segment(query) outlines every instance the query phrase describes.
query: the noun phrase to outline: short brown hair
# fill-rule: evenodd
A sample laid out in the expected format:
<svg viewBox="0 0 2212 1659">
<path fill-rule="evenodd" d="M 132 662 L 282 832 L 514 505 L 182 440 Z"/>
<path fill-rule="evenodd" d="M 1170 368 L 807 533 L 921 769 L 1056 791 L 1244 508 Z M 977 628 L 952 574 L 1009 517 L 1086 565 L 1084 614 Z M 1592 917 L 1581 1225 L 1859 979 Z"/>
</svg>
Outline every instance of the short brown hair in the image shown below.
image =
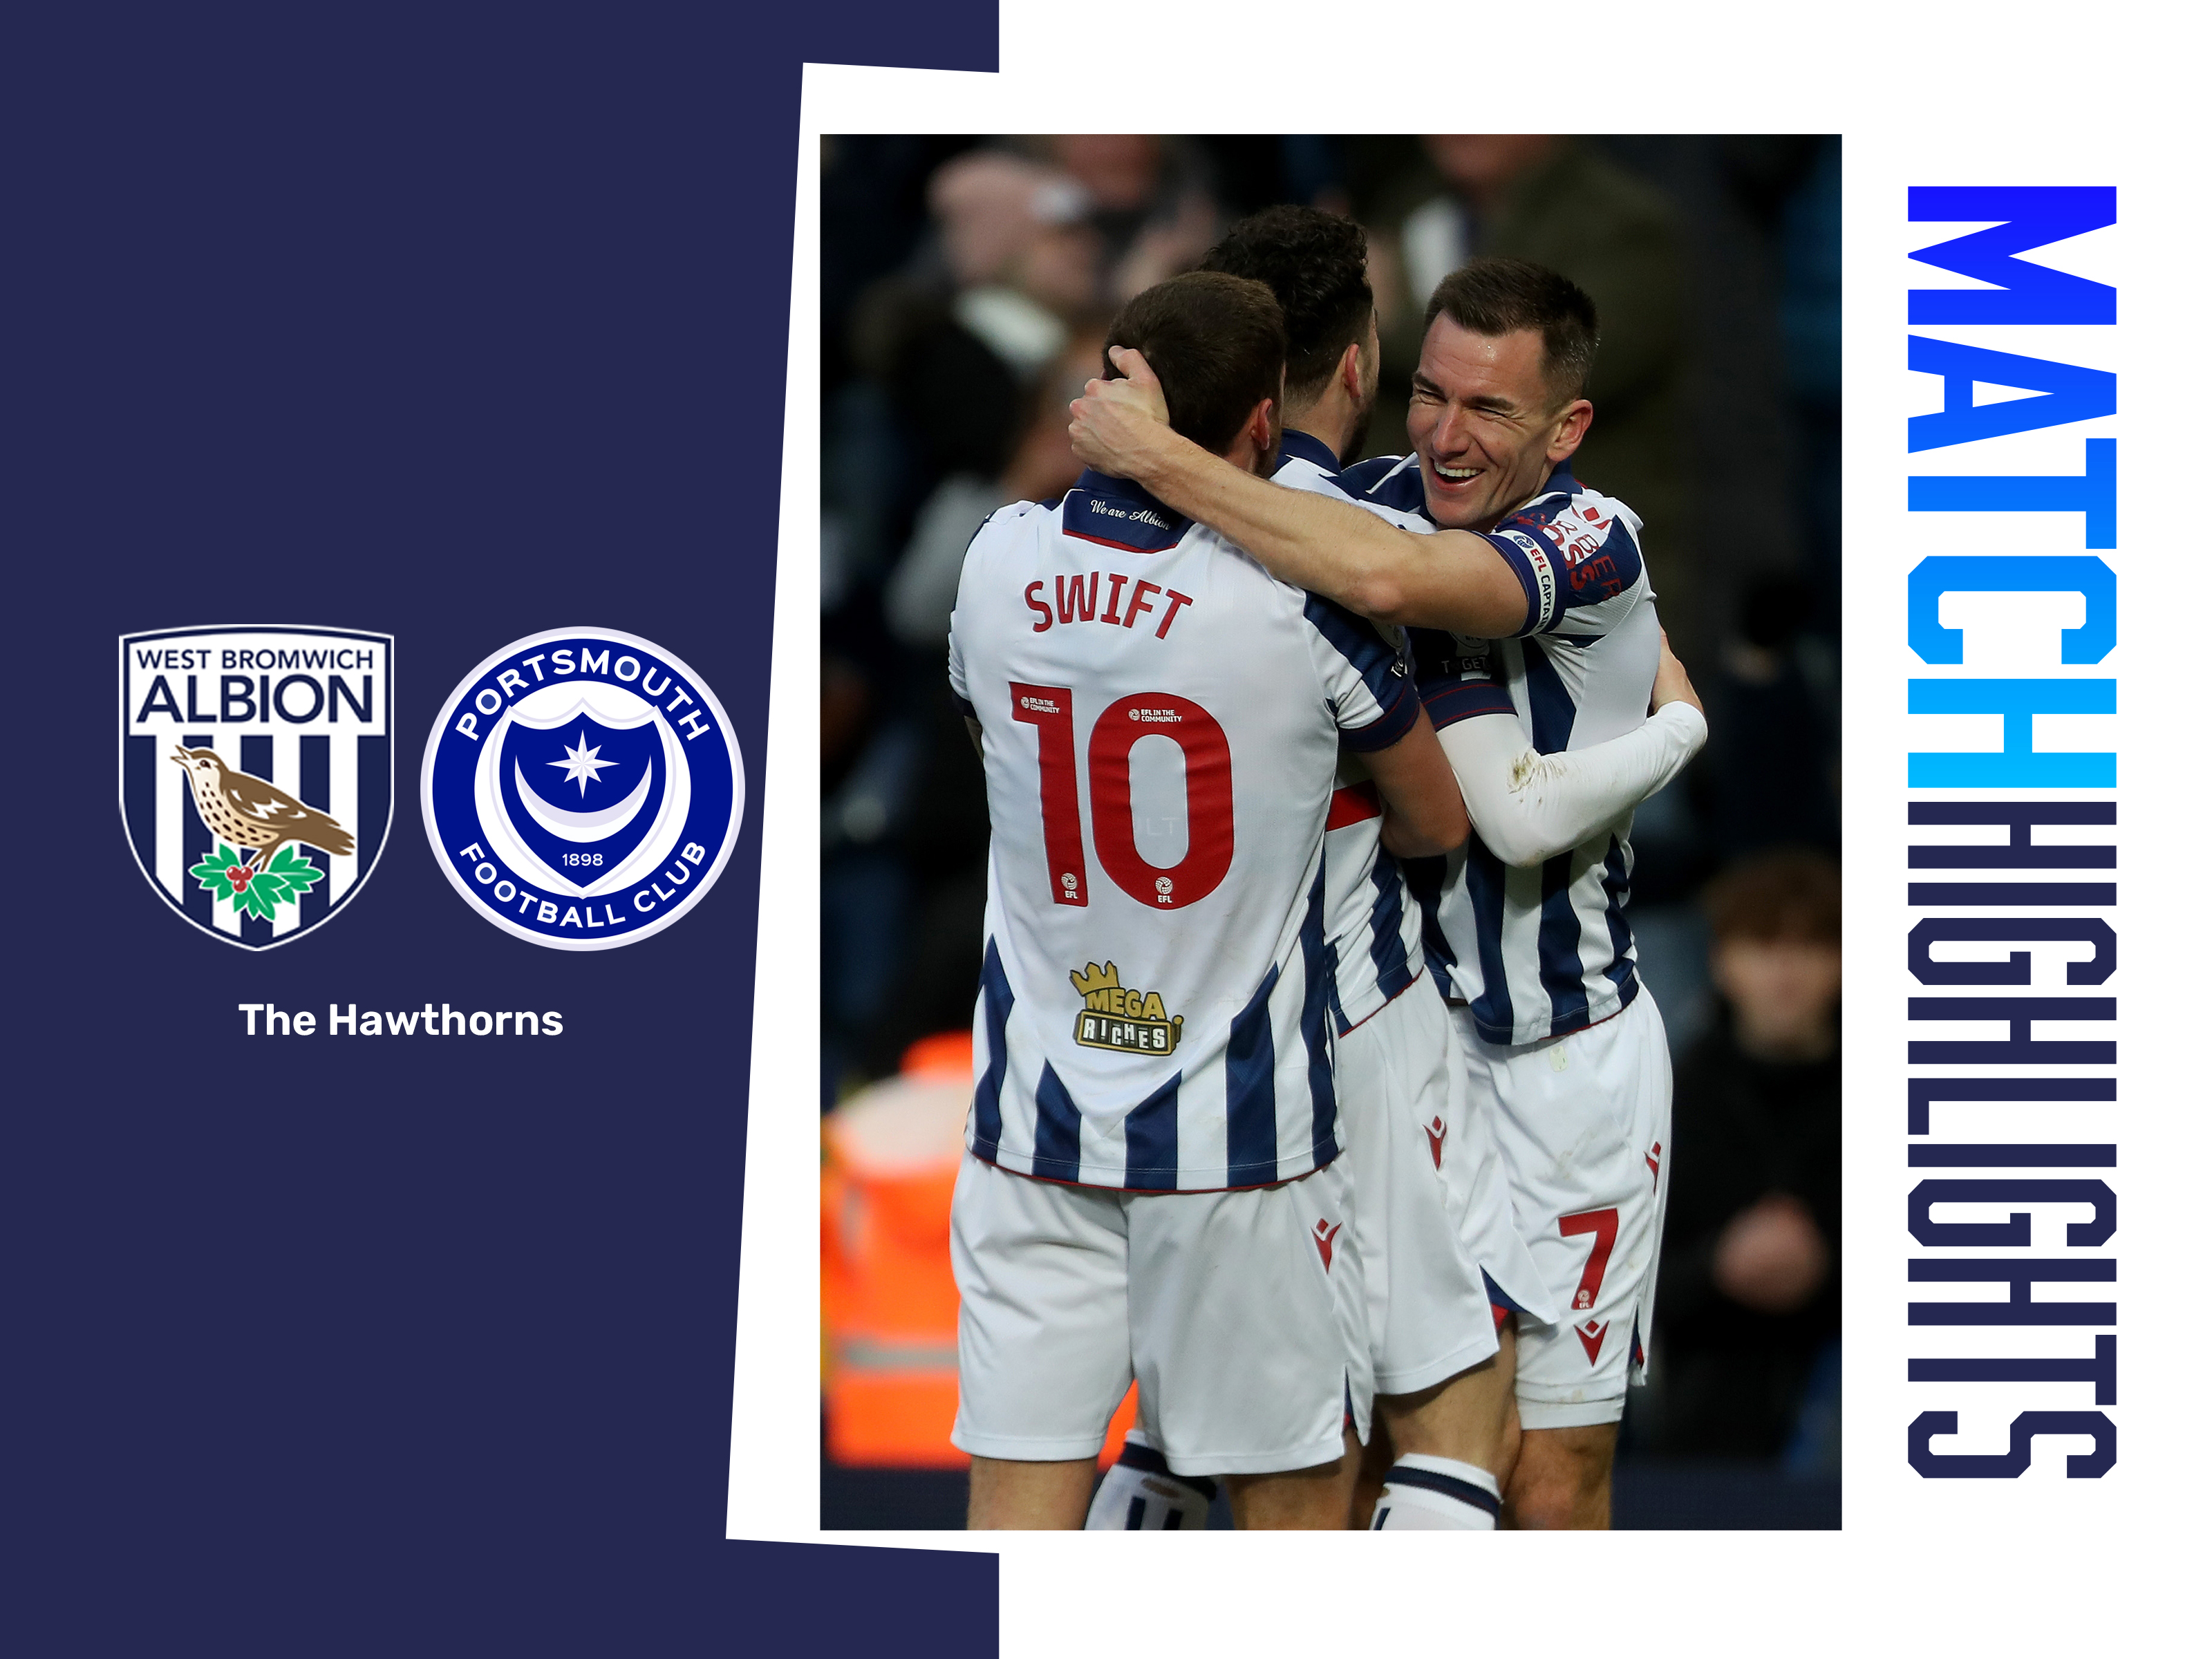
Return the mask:
<svg viewBox="0 0 2212 1659">
<path fill-rule="evenodd" d="M 1785 848 L 1756 854 L 1729 866 L 1711 881 L 1704 896 L 1711 940 L 1717 945 L 1735 938 L 1769 943 L 1784 940 L 1822 945 L 1840 945 L 1842 899 L 1839 867 L 1830 855 L 1808 848 Z"/>
<path fill-rule="evenodd" d="M 1442 313 L 1470 331 L 1494 338 L 1524 330 L 1540 331 L 1543 343 L 1543 371 L 1547 382 L 1565 404 L 1584 395 L 1600 340 L 1595 306 L 1587 293 L 1565 276 L 1528 261 L 1500 255 L 1474 258 L 1443 279 L 1430 298 L 1424 319 L 1424 331 Z"/>
<path fill-rule="evenodd" d="M 1271 207 L 1237 222 L 1206 254 L 1198 268 L 1252 278 L 1267 285 L 1283 307 L 1288 346 L 1286 391 L 1295 398 L 1316 395 L 1329 383 L 1348 345 L 1364 343 L 1376 304 L 1368 274 L 1365 231 L 1351 220 L 1308 207 L 1285 204 Z"/>
<path fill-rule="evenodd" d="M 1140 350 L 1162 384 L 1172 428 L 1217 455 L 1227 453 L 1253 408 L 1263 398 L 1280 398 L 1285 357 L 1285 335 L 1281 307 L 1266 284 L 1243 277 L 1212 272 L 1192 272 L 1170 279 L 1139 294 L 1125 306 L 1107 330 L 1107 348 L 1130 347 Z M 1104 356 L 1104 378 L 1121 377 L 1109 355 Z"/>
</svg>

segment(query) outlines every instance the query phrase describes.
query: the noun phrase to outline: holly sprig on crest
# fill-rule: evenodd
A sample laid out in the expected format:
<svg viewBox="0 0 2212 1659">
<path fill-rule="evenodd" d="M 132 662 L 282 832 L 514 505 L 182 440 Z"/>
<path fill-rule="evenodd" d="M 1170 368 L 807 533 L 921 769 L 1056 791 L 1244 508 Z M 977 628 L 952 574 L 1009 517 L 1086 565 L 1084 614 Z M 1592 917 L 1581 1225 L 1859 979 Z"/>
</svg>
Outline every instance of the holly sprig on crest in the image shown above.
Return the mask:
<svg viewBox="0 0 2212 1659">
<path fill-rule="evenodd" d="M 325 875 L 299 854 L 295 845 L 288 843 L 260 869 L 248 867 L 244 854 L 219 841 L 215 849 L 189 870 L 204 890 L 228 897 L 235 910 L 274 921 L 278 904 L 296 903 L 299 896 Z"/>
</svg>

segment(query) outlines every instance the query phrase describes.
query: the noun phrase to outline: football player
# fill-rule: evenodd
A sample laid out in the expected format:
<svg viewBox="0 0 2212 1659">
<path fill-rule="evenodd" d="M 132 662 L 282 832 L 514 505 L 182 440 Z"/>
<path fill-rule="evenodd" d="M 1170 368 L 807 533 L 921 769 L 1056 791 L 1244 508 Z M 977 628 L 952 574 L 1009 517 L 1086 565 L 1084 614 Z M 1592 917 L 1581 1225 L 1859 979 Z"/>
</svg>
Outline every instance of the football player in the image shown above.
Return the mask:
<svg viewBox="0 0 2212 1659">
<path fill-rule="evenodd" d="M 1056 507 L 1018 503 L 992 515 L 968 550 L 951 634 L 951 678 L 978 732 L 993 823 L 982 981 L 975 1018 L 976 1086 L 952 1217 L 962 1385 L 954 1443 L 971 1454 L 971 1527 L 1079 1527 L 1108 1419 L 1134 1377 L 1150 1442 L 1175 1475 L 1223 1479 L 1240 1527 L 1342 1527 L 1346 1409 L 1363 1433 L 1371 1383 L 1360 1257 L 1332 1069 L 1322 839 L 1340 745 L 1360 754 L 1377 790 L 1384 843 L 1410 855 L 1455 848 L 1468 827 L 1455 777 L 1397 655 L 1366 622 L 1274 579 L 1241 550 L 1126 482 L 1088 472 Z M 1280 308 L 1264 285 L 1221 274 L 1190 274 L 1139 295 L 1114 323 L 1109 339 L 1145 352 L 1173 427 L 1209 458 L 1251 477 L 1272 467 L 1279 441 L 1285 347 Z"/>
</svg>

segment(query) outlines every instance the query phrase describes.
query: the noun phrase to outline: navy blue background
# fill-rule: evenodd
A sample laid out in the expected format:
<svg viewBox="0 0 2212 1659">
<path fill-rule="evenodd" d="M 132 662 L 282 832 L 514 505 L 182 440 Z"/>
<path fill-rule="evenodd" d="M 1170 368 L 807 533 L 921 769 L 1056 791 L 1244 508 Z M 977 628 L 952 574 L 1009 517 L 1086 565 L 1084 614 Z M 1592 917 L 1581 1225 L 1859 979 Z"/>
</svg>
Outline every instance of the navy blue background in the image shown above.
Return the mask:
<svg viewBox="0 0 2212 1659">
<path fill-rule="evenodd" d="M 13 737 L 6 1179 L 9 1499 L 31 1541 L 10 1552 L 4 1643 L 21 1652 L 405 1652 L 990 1651 L 996 1641 L 994 1558 L 722 1540 L 761 814 L 789 805 L 762 798 L 800 60 L 995 69 L 996 14 L 987 3 L 855 3 L 765 18 L 751 8 L 16 8 L 0 46 L 7 133 L 7 684 Z M 574 622 L 639 633 L 690 663 L 732 714 L 753 788 L 739 848 L 715 891 L 677 928 L 621 951 L 562 954 L 507 937 L 469 911 L 432 866 L 420 823 L 417 776 L 428 720 L 462 673 L 507 641 Z M 311 939 L 258 956 L 204 938 L 170 913 L 135 869 L 115 805 L 114 639 L 130 630 L 234 621 L 361 626 L 396 635 L 397 783 L 392 842 L 361 899 Z M 235 1004 L 422 1001 L 565 1011 L 560 1040 L 246 1039 Z M 758 1108 L 815 1112 L 812 1093 Z"/>
</svg>

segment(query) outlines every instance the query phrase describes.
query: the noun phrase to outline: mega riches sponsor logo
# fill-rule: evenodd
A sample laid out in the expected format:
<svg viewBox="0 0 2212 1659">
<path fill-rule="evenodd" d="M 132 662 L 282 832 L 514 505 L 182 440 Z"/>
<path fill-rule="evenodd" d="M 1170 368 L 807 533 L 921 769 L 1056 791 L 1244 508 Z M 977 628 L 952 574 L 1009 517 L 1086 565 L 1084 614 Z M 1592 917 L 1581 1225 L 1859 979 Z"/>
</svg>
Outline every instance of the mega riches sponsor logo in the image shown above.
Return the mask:
<svg viewBox="0 0 2212 1659">
<path fill-rule="evenodd" d="M 338 629 L 234 625 L 199 627 L 125 635 L 120 639 L 119 802 L 129 842 L 150 885 L 189 923 L 227 943 L 255 951 L 288 943 L 322 927 L 360 890 L 386 839 L 392 797 L 391 635 Z"/>
<path fill-rule="evenodd" d="M 1172 1053 L 1179 1041 L 1183 1017 L 1169 1015 L 1159 994 L 1121 986 L 1116 965 L 1109 960 L 1102 969 L 1095 962 L 1069 974 L 1070 981 L 1084 1001 L 1074 1027 L 1074 1041 L 1082 1045 L 1115 1051 L 1162 1054 Z"/>
<path fill-rule="evenodd" d="M 649 641 L 611 629 L 575 628 L 550 630 L 511 643 L 478 665 L 445 702 L 424 757 L 422 787 L 425 825 L 447 878 L 468 903 L 503 931 L 555 949 L 600 950 L 630 944 L 666 928 L 695 907 L 726 866 L 741 820 L 744 791 L 741 757 L 719 701 L 681 660 Z"/>
</svg>

